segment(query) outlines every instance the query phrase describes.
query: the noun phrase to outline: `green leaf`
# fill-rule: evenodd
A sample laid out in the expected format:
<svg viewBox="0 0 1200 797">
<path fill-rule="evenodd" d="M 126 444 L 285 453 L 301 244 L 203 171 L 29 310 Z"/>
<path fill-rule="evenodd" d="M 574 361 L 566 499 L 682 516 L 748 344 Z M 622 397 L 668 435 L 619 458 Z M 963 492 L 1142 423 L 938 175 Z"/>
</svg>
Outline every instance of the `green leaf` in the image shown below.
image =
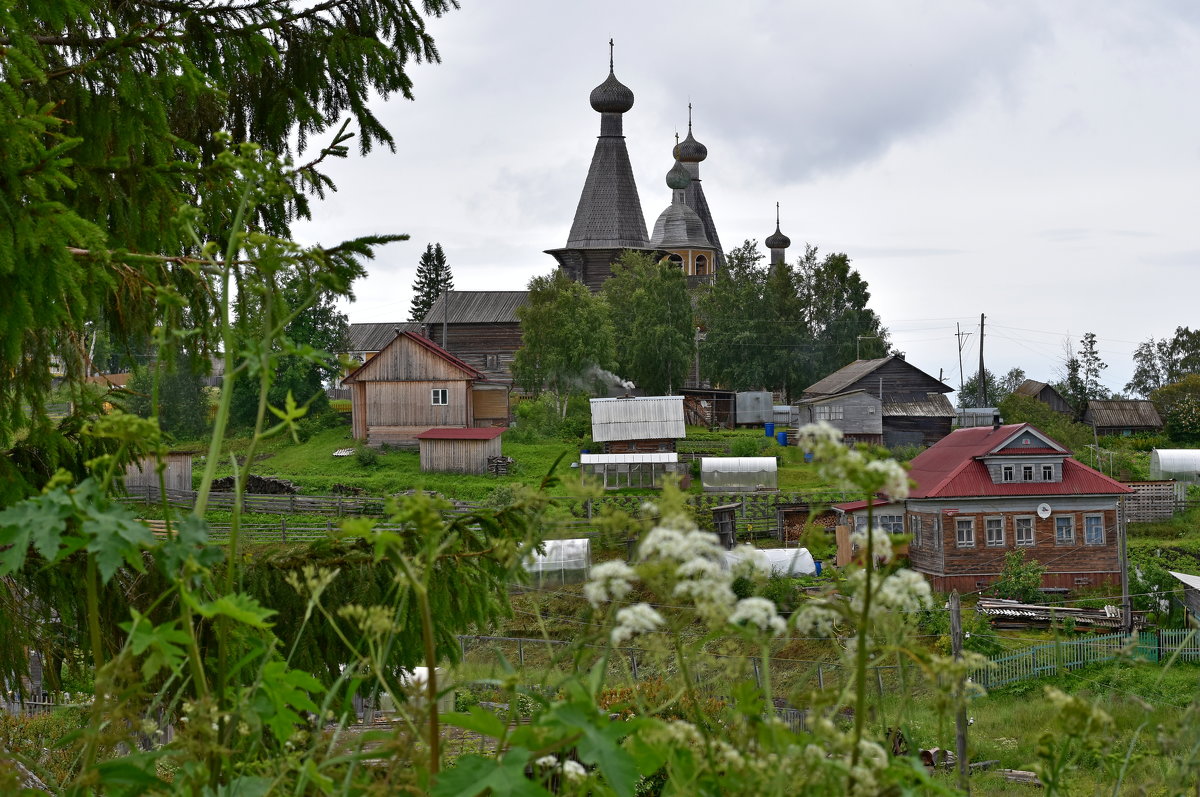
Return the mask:
<svg viewBox="0 0 1200 797">
<path fill-rule="evenodd" d="M 83 535 L 88 538 L 86 549 L 95 556 L 102 580 L 105 584 L 111 579 L 123 561 L 139 572 L 145 570 L 140 551 L 154 543 L 153 533 L 126 508 L 119 504 L 109 504 L 103 500 L 95 500 L 85 507 L 86 515 L 82 524 Z M 80 490 L 80 496 L 86 496 L 86 492 Z"/>
<path fill-rule="evenodd" d="M 471 731 L 487 736 L 498 739 L 504 735 L 507 726 L 496 715 L 477 706 L 472 706 L 467 714 L 459 713 L 441 714 L 441 721 L 445 724 Z"/>
<path fill-rule="evenodd" d="M 62 537 L 67 528 L 67 521 L 74 513 L 74 504 L 66 490 L 60 487 L 45 494 L 19 503 L 0 512 L 0 546 L 9 545 L 8 549 L 0 552 L 0 576 L 19 570 L 23 565 L 31 543 L 41 556 L 52 562 L 57 560 L 62 542 Z"/>
<path fill-rule="evenodd" d="M 597 765 L 614 792 L 622 797 L 632 797 L 638 777 L 638 771 L 632 755 L 620 746 L 620 741 L 633 730 L 634 726 L 627 722 L 616 723 L 598 714 L 591 703 L 560 704 L 553 709 L 554 721 L 565 728 L 584 734 L 577 744 L 579 759 L 585 763 Z"/>
<path fill-rule="evenodd" d="M 188 635 L 178 627 L 177 620 L 155 626 L 145 615 L 130 607 L 133 620 L 121 624 L 121 628 L 130 634 L 130 644 L 134 655 L 141 655 L 148 652 L 141 669 L 144 678 L 148 680 L 162 669 L 173 670 L 180 666 L 186 657 L 186 646 L 190 640 Z"/>
<path fill-rule="evenodd" d="M 319 712 L 319 708 L 308 693 L 322 693 L 323 685 L 309 674 L 300 670 L 290 669 L 283 661 L 271 661 L 264 666 L 262 678 L 253 688 L 252 702 L 255 709 L 264 723 L 272 732 L 280 743 L 287 741 L 299 725 L 305 722 L 298 711 Z"/>
<path fill-rule="evenodd" d="M 125 797 L 135 797 L 153 790 L 162 790 L 169 789 L 169 785 L 154 775 L 156 761 L 162 754 L 161 750 L 147 753 L 138 753 L 127 755 L 117 759 L 102 762 L 96 765 L 96 770 L 102 785 L 101 791 L 106 794 L 121 795 Z"/>
<path fill-rule="evenodd" d="M 219 616 L 225 616 L 237 622 L 257 628 L 268 628 L 272 625 L 267 620 L 277 612 L 261 605 L 256 598 L 240 593 L 231 594 L 206 603 L 199 603 L 185 593 L 185 598 L 196 612 L 209 619 Z"/>
<path fill-rule="evenodd" d="M 524 775 L 530 752 L 522 748 L 512 748 L 499 761 L 473 754 L 460 757 L 453 767 L 442 772 L 438 777 L 436 785 L 432 791 L 433 797 L 474 797 L 486 792 L 495 797 L 514 795 L 518 797 L 545 797 L 550 794 L 547 790 Z"/>
</svg>

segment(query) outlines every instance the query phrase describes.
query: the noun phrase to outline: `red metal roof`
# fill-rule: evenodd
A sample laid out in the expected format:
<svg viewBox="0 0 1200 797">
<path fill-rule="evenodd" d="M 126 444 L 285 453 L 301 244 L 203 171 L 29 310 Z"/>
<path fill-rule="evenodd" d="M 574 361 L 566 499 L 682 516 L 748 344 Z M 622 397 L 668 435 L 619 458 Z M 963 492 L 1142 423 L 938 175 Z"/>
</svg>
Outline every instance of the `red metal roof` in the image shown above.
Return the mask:
<svg viewBox="0 0 1200 797">
<path fill-rule="evenodd" d="M 467 428 L 438 428 L 430 429 L 415 436 L 416 439 L 468 440 L 490 440 L 496 438 L 506 431 L 507 427 L 471 427 Z"/>
<path fill-rule="evenodd" d="M 841 510 L 848 513 L 862 510 L 868 507 L 868 500 L 859 500 L 855 501 L 842 503 L 832 505 L 833 508 Z M 874 498 L 870 503 L 875 507 L 883 507 L 892 505 L 898 503 L 880 498 Z"/>
<path fill-rule="evenodd" d="M 911 460 L 909 476 L 918 484 L 909 497 L 918 498 L 1053 495 L 1123 494 L 1133 492 L 1129 488 L 1064 454 L 1062 481 L 1057 482 L 1017 482 L 995 483 L 980 457 L 1000 453 L 999 449 L 1023 430 L 1029 429 L 1052 444 L 1056 444 L 1037 429 L 1026 424 L 1011 424 L 998 427 L 975 427 L 956 430 Z M 1047 447 L 1024 449 L 1021 453 L 1063 453 Z"/>
</svg>

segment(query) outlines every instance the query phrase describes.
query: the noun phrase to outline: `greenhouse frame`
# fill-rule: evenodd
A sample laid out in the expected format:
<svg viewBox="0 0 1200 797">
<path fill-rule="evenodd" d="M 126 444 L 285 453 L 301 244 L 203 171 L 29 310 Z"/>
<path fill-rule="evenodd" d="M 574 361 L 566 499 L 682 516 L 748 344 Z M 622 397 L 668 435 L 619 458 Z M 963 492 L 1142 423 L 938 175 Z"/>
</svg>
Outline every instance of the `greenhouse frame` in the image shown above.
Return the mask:
<svg viewBox="0 0 1200 797">
<path fill-rule="evenodd" d="M 1152 449 L 1150 457 L 1150 480 L 1167 480 L 1171 479 L 1182 482 L 1195 483 L 1200 483 L 1200 449 Z"/>
<path fill-rule="evenodd" d="M 525 570 L 531 574 L 533 584 L 538 587 L 546 585 L 561 585 L 579 583 L 586 580 L 590 572 L 591 558 L 590 539 L 584 538 L 547 540 L 541 546 L 544 552 L 535 549 L 524 558 Z"/>
<path fill-rule="evenodd" d="M 778 489 L 778 463 L 776 457 L 703 457 L 701 461 L 701 476 L 703 491 L 708 492 L 719 492 L 723 493 L 742 492 L 773 491 Z"/>
</svg>

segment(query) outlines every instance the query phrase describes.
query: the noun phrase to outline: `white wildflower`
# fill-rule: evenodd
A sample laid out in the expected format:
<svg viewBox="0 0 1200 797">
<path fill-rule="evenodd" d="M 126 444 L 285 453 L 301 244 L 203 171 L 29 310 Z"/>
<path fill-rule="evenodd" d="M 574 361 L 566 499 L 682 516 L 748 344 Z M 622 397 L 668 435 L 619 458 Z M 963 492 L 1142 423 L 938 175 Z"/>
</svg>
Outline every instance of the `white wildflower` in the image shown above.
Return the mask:
<svg viewBox="0 0 1200 797">
<path fill-rule="evenodd" d="M 619 600 L 628 595 L 632 588 L 632 583 L 637 577 L 636 572 L 626 563 L 614 560 L 602 563 L 592 568 L 590 580 L 584 585 L 583 591 L 592 608 L 599 608 L 604 602 Z"/>
<path fill-rule="evenodd" d="M 828 423 L 822 421 L 800 427 L 798 431 L 799 444 L 803 447 L 813 449 L 831 445 L 842 445 L 842 432 Z"/>
<path fill-rule="evenodd" d="M 611 640 L 613 645 L 620 645 L 638 635 L 654 631 L 665 623 L 664 618 L 653 608 L 645 603 L 640 603 L 618 610 L 616 617 L 617 624 L 611 632 Z"/>
<path fill-rule="evenodd" d="M 876 598 L 879 608 L 897 612 L 914 612 L 929 608 L 932 604 L 932 593 L 928 582 L 921 574 L 909 569 L 900 569 L 886 577 L 880 587 Z"/>
<path fill-rule="evenodd" d="M 586 768 L 576 761 L 567 759 L 561 762 L 561 770 L 565 778 L 569 781 L 577 781 L 586 778 L 588 774 Z"/>
<path fill-rule="evenodd" d="M 804 603 L 793 615 L 793 621 L 798 635 L 809 637 L 831 637 L 842 616 L 838 612 L 823 602 L 814 600 Z"/>
<path fill-rule="evenodd" d="M 660 559 L 686 562 L 696 558 L 707 558 L 719 561 L 723 553 L 716 535 L 694 529 L 681 530 L 664 525 L 659 525 L 650 530 L 639 546 L 641 559 Z"/>
<path fill-rule="evenodd" d="M 869 530 L 872 546 L 873 555 L 876 560 L 891 561 L 893 554 L 892 544 L 890 535 L 881 528 L 876 527 Z M 867 530 L 852 532 L 850 539 L 852 546 L 865 552 L 867 547 Z"/>
<path fill-rule="evenodd" d="M 535 765 L 544 768 L 557 768 L 559 763 L 558 759 L 555 755 L 551 754 L 540 757 L 534 761 Z"/>
<path fill-rule="evenodd" d="M 877 479 L 880 483 L 878 490 L 894 501 L 906 499 L 909 494 L 909 480 L 907 472 L 901 464 L 893 459 L 869 461 L 866 465 L 866 471 Z"/>
<path fill-rule="evenodd" d="M 733 550 L 732 555 L 733 563 L 731 567 L 731 575 L 735 578 L 741 576 L 752 578 L 764 572 L 768 571 L 770 564 L 766 554 L 761 550 L 747 543 L 742 543 Z"/>
<path fill-rule="evenodd" d="M 775 604 L 770 600 L 759 597 L 752 597 L 739 600 L 729 619 L 730 623 L 736 625 L 748 625 L 753 626 L 763 631 L 769 631 L 775 636 L 781 636 L 786 629 L 786 622 L 777 614 Z"/>
</svg>

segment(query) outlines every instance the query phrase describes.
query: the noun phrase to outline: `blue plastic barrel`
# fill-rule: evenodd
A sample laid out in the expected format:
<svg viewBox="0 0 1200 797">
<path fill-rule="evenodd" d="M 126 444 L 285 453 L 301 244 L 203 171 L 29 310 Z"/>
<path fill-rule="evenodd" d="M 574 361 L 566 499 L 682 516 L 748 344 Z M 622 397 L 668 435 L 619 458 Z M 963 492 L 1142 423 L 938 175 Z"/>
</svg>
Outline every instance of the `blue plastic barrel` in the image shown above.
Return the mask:
<svg viewBox="0 0 1200 797">
<path fill-rule="evenodd" d="M 804 455 L 804 461 L 807 463 L 812 463 L 814 456 L 813 452 L 806 452 Z"/>
<path fill-rule="evenodd" d="M 822 575 L 822 560 L 814 560 L 815 570 L 815 575 L 818 576 Z"/>
<path fill-rule="evenodd" d="M 788 445 L 787 430 L 778 432 L 775 436 L 776 440 L 780 446 L 786 447 Z"/>
<path fill-rule="evenodd" d="M 766 437 L 775 437 L 774 428 L 774 422 L 766 422 L 764 425 Z"/>
</svg>

